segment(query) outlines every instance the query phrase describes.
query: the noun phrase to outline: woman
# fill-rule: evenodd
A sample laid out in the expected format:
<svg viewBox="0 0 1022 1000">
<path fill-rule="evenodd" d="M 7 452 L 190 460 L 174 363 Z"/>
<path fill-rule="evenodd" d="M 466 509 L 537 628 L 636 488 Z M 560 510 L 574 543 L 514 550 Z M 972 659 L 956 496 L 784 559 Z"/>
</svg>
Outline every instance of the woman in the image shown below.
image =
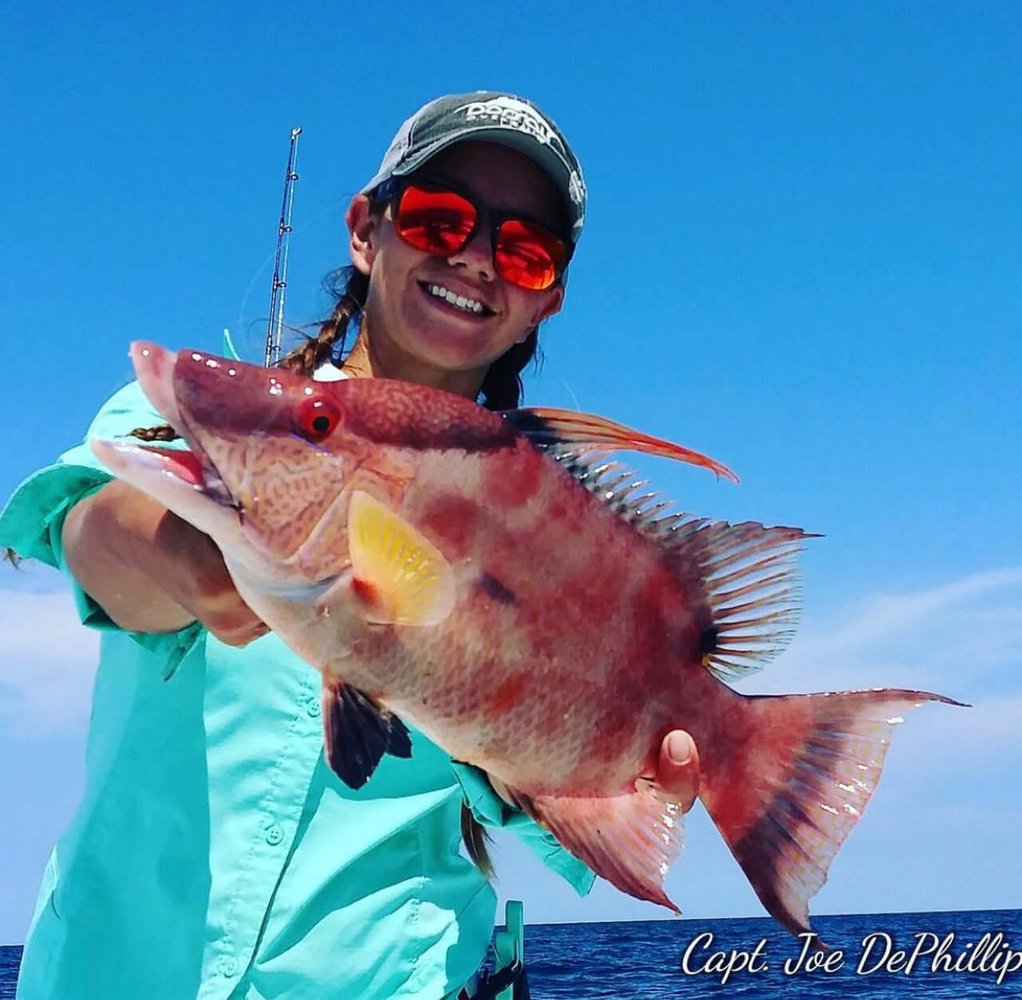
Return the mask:
<svg viewBox="0 0 1022 1000">
<path fill-rule="evenodd" d="M 317 674 L 287 650 L 239 598 L 213 542 L 142 494 L 106 474 L 83 444 L 23 483 L 0 518 L 0 543 L 69 571 L 83 622 L 102 631 L 83 804 L 51 857 L 26 945 L 18 996 L 23 999 L 79 997 L 441 997 L 458 995 L 482 961 L 493 927 L 495 895 L 479 869 L 459 855 L 459 812 L 466 801 L 481 822 L 515 827 L 548 864 L 584 893 L 593 876 L 536 825 L 502 801 L 482 774 L 457 764 L 416 732 L 410 761 L 387 756 L 364 788 L 352 792 L 323 763 Z M 385 377 L 420 382 L 506 409 L 519 402 L 519 372 L 535 353 L 538 328 L 564 301 L 563 273 L 583 225 L 584 186 L 575 156 L 556 126 L 531 104 L 509 95 L 486 92 L 438 99 L 422 108 L 400 129 L 375 176 L 347 210 L 352 270 L 336 309 L 317 337 L 283 362 L 318 377 Z M 87 436 L 118 437 L 159 421 L 134 383 L 104 405 Z M 698 779 L 694 746 L 685 733 L 672 733 L 663 742 L 658 779 L 690 805 Z M 339 370 L 347 327 L 356 323 L 358 337 Z"/>
</svg>

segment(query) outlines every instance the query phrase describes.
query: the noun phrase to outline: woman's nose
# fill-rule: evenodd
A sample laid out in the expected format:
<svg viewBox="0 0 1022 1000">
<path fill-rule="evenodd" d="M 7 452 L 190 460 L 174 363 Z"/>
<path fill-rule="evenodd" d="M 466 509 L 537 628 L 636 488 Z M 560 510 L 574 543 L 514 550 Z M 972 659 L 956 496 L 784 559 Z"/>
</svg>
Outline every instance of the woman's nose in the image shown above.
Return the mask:
<svg viewBox="0 0 1022 1000">
<path fill-rule="evenodd" d="M 492 281 L 496 277 L 490 235 L 485 226 L 480 226 L 465 246 L 447 258 L 449 264 L 453 266 L 461 266 L 466 268 L 473 274 L 487 281 Z"/>
</svg>

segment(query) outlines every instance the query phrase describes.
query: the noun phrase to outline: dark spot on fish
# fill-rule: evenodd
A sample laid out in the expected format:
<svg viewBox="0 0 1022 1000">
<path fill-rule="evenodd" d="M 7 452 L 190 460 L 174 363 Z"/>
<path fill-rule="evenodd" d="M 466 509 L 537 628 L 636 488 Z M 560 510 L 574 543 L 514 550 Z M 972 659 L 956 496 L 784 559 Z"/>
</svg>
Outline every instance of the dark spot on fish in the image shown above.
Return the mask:
<svg viewBox="0 0 1022 1000">
<path fill-rule="evenodd" d="M 516 510 L 532 500 L 545 481 L 550 484 L 549 477 L 554 470 L 549 461 L 539 452 L 524 444 L 512 454 L 506 455 L 503 460 L 490 461 L 484 464 L 480 492 L 486 499 L 487 507 L 492 511 Z"/>
<path fill-rule="evenodd" d="M 500 581 L 488 573 L 483 573 L 478 581 L 478 585 L 486 594 L 499 603 L 506 605 L 512 605 L 516 603 L 516 597 L 515 593 L 502 584 Z"/>
<path fill-rule="evenodd" d="M 501 416 L 510 424 L 529 437 L 544 442 L 556 442 L 556 437 L 547 420 L 531 411 L 513 410 L 502 412 Z"/>
<path fill-rule="evenodd" d="M 514 709 L 520 702 L 528 687 L 530 678 L 526 672 L 519 672 L 507 678 L 496 688 L 488 702 L 487 710 L 496 716 L 500 716 Z"/>
<path fill-rule="evenodd" d="M 436 496 L 423 510 L 419 529 L 451 559 L 460 558 L 467 554 L 478 532 L 482 529 L 479 505 L 475 501 L 452 492 Z"/>
<path fill-rule="evenodd" d="M 719 631 L 717 627 L 712 625 L 702 631 L 699 640 L 699 653 L 703 656 L 707 656 L 717 651 L 718 647 Z"/>
</svg>

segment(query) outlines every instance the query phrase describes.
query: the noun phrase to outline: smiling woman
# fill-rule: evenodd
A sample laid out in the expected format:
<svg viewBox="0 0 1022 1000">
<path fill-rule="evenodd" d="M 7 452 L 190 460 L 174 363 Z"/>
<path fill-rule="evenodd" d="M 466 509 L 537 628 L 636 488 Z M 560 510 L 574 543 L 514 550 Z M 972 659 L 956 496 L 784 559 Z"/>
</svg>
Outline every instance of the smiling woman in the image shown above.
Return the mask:
<svg viewBox="0 0 1022 1000">
<path fill-rule="evenodd" d="M 546 289 L 526 288 L 507 279 L 506 274 L 519 275 L 525 268 L 508 269 L 508 221 L 502 221 L 498 230 L 484 214 L 481 224 L 470 219 L 457 240 L 445 240 L 451 229 L 450 204 L 433 207 L 437 222 L 423 225 L 424 204 L 409 206 L 409 186 L 395 199 L 391 187 L 355 198 L 348 212 L 353 265 L 364 275 L 373 274 L 353 363 L 366 360 L 371 373 L 380 368 L 425 385 L 472 397 L 478 392 L 489 367 L 512 347 L 526 342 L 543 320 L 560 309 L 564 288 L 551 282 Z M 562 212 L 552 180 L 526 155 L 491 143 L 462 142 L 441 152 L 414 176 L 434 187 L 446 180 L 450 190 L 472 190 L 480 201 L 507 220 L 545 219 L 551 244 L 565 245 L 552 234 Z M 533 240 L 522 247 L 519 258 L 528 251 L 542 251 L 542 244 Z M 542 270 L 555 273 L 551 258 Z M 434 241 L 437 249 L 422 249 Z"/>
<path fill-rule="evenodd" d="M 545 830 L 505 801 L 483 772 L 459 765 L 414 728 L 360 788 L 345 786 L 323 760 L 323 703 L 317 674 L 277 638 L 242 599 L 212 538 L 102 467 L 88 444 L 98 439 L 131 441 L 137 430 L 177 416 L 171 400 L 157 400 L 162 417 L 133 382 L 102 407 L 82 444 L 22 484 L 0 517 L 0 544 L 69 572 L 82 622 L 102 633 L 84 802 L 48 865 L 24 957 L 18 997 L 256 998 L 274 996 L 471 997 L 493 928 L 495 895 L 483 871 L 459 853 L 462 810 L 471 810 L 466 839 L 473 857 L 484 858 L 478 823 L 512 828 L 579 891 L 587 892 L 594 876 Z M 281 366 L 322 379 L 384 377 L 440 388 L 497 410 L 518 405 L 521 372 L 537 348 L 538 326 L 563 305 L 563 274 L 584 222 L 585 190 L 579 165 L 562 133 L 535 105 L 507 94 L 477 93 L 432 101 L 407 121 L 347 214 L 351 258 L 332 317 Z M 214 499 L 219 517 L 239 521 L 232 497 L 209 476 L 218 456 L 188 452 L 184 439 L 148 433 L 164 442 L 145 459 Z M 659 781 L 684 808 L 694 797 L 697 761 L 690 737 L 676 732 L 667 736 L 655 765 Z M 310 409 L 299 416 L 305 440 L 329 430 L 332 415 Z M 283 535 L 303 520 L 284 488 L 275 532 Z M 383 715 L 371 697 L 354 692 L 344 703 L 373 720 Z M 345 353 L 345 336 L 357 326 L 356 343 Z"/>
</svg>

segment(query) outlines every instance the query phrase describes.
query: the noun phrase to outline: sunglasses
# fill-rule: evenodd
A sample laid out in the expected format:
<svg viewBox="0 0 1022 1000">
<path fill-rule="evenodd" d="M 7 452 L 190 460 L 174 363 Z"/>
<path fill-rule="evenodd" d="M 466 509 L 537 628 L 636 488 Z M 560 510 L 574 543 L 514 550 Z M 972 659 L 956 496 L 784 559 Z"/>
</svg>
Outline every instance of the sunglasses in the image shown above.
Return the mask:
<svg viewBox="0 0 1022 1000">
<path fill-rule="evenodd" d="M 522 289 L 541 291 L 552 287 L 564 272 L 573 251 L 572 245 L 536 222 L 517 213 L 501 213 L 480 205 L 466 194 L 437 183 L 401 181 L 391 178 L 377 189 L 375 199 L 391 205 L 395 229 L 402 240 L 415 249 L 435 255 L 447 257 L 459 252 L 470 242 L 481 224 L 489 224 L 495 270 L 501 278 Z"/>
</svg>

